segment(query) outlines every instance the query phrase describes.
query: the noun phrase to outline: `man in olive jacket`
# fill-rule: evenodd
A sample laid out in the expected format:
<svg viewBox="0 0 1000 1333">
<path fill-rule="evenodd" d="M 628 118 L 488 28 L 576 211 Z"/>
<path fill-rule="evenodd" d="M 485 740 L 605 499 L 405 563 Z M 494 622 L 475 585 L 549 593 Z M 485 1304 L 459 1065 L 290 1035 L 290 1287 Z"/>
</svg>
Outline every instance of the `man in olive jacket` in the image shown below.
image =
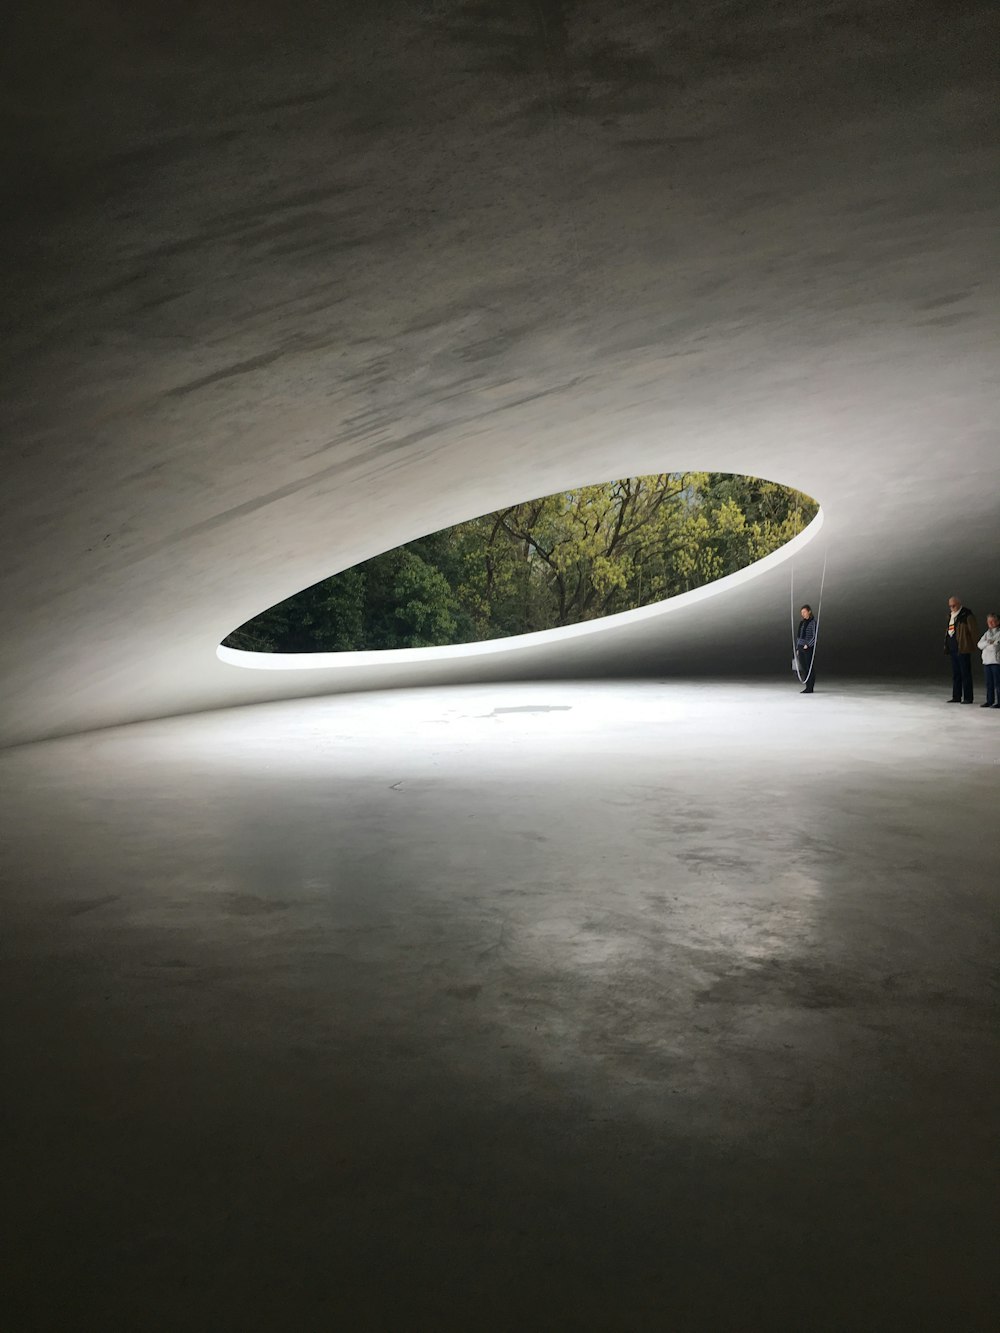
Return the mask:
<svg viewBox="0 0 1000 1333">
<path fill-rule="evenodd" d="M 946 633 L 944 651 L 951 659 L 953 682 L 953 692 L 949 703 L 973 704 L 973 681 L 971 656 L 977 645 L 979 635 L 977 623 L 972 611 L 963 606 L 959 598 L 953 596 L 948 599 L 950 618 Z"/>
</svg>

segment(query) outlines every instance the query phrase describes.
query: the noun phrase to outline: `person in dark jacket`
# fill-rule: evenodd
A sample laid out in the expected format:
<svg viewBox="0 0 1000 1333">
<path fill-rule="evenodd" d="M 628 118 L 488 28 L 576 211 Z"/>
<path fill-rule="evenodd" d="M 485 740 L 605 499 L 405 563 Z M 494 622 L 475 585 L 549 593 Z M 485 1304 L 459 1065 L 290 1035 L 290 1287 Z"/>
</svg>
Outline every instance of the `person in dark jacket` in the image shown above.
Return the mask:
<svg viewBox="0 0 1000 1333">
<path fill-rule="evenodd" d="M 944 650 L 951 660 L 953 682 L 951 703 L 973 704 L 972 654 L 977 646 L 979 634 L 976 618 L 971 610 L 963 606 L 959 598 L 953 596 L 948 599 L 950 617 L 945 637 Z"/>
<path fill-rule="evenodd" d="M 803 605 L 800 609 L 800 622 L 797 632 L 795 645 L 799 676 L 804 684 L 802 694 L 810 694 L 814 692 L 816 678 L 814 661 L 817 633 L 817 622 L 809 605 Z"/>
</svg>

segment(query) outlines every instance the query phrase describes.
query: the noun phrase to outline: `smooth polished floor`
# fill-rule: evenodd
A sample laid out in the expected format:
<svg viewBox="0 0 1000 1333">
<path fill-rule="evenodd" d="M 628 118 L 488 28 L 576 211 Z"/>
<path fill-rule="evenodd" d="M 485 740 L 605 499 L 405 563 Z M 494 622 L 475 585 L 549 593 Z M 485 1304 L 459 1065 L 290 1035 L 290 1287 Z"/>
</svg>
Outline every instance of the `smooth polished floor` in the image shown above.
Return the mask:
<svg viewBox="0 0 1000 1333">
<path fill-rule="evenodd" d="M 642 683 L 504 685 L 332 698 L 169 720 L 22 748 L 0 755 L 3 878 L 5 1330 L 207 1330 L 980 1330 L 995 1326 L 997 1048 L 993 991 L 997 925 L 1000 712 L 944 705 L 947 691 L 840 686 L 803 699 L 794 686 Z"/>
</svg>

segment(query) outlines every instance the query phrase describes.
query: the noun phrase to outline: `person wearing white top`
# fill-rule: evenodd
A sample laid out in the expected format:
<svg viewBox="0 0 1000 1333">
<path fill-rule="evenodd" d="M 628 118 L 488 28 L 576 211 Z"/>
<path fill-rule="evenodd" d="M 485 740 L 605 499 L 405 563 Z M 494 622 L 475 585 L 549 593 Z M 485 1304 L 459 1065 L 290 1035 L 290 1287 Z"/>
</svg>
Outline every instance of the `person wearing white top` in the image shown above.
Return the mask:
<svg viewBox="0 0 1000 1333">
<path fill-rule="evenodd" d="M 986 701 L 981 707 L 1000 709 L 1000 615 L 994 611 L 987 616 L 987 630 L 978 641 L 978 646 L 981 650 L 986 683 Z"/>
</svg>

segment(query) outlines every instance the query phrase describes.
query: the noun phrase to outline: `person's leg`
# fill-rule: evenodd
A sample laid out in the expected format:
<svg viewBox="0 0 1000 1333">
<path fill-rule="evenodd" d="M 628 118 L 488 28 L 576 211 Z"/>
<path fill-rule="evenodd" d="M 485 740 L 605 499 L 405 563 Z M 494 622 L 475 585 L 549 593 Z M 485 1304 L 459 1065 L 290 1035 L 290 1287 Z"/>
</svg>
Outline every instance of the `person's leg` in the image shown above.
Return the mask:
<svg viewBox="0 0 1000 1333">
<path fill-rule="evenodd" d="M 985 690 L 985 702 L 979 706 L 983 708 L 991 708 L 994 704 L 994 682 L 990 665 L 984 663 L 983 667 Z"/>
<path fill-rule="evenodd" d="M 803 684 L 803 693 L 813 693 L 814 676 L 812 672 L 812 649 L 806 647 L 798 650 L 799 674 Z"/>
<path fill-rule="evenodd" d="M 960 702 L 962 697 L 962 679 L 959 655 L 952 643 L 950 650 L 950 658 L 952 670 L 953 683 L 952 688 L 952 702 Z"/>
<path fill-rule="evenodd" d="M 963 703 L 972 703 L 974 698 L 973 687 L 973 678 L 971 660 L 971 654 L 959 654 L 961 670 Z"/>
</svg>

